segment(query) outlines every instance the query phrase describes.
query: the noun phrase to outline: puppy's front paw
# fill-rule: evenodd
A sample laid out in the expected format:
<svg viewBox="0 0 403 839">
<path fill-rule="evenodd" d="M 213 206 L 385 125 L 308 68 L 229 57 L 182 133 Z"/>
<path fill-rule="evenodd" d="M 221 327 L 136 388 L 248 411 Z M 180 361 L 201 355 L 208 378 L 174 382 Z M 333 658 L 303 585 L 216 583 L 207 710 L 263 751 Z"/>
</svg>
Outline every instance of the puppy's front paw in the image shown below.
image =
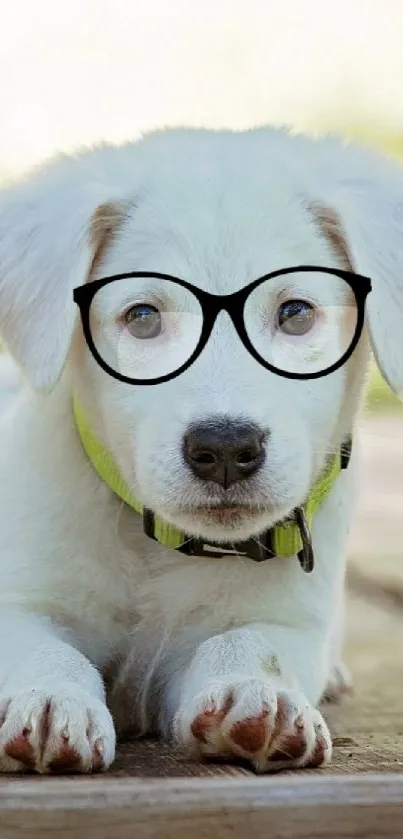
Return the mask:
<svg viewBox="0 0 403 839">
<path fill-rule="evenodd" d="M 0 773 L 34 771 L 41 773 L 61 773 L 79 772 L 86 773 L 105 770 L 113 762 L 115 751 L 115 733 L 112 718 L 105 704 L 76 685 L 66 683 L 59 686 L 43 686 L 9 695 L 5 692 L 0 695 Z"/>
<path fill-rule="evenodd" d="M 308 703 L 304 696 L 296 691 L 280 689 L 269 681 L 259 678 L 250 678 L 244 680 L 215 684 L 198 696 L 184 700 L 174 720 L 174 736 L 178 743 L 195 756 L 214 756 L 222 758 L 241 757 L 249 760 L 257 772 L 272 772 L 287 768 L 318 767 L 330 762 L 332 748 L 330 734 L 322 715 Z"/>
</svg>

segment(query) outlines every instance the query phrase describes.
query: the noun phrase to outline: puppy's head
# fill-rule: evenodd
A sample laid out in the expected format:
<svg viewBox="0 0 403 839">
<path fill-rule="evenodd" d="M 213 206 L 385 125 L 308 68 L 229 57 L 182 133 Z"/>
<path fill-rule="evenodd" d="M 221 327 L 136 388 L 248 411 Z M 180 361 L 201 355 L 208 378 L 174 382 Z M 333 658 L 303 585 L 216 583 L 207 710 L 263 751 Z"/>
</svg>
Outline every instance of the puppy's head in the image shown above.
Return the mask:
<svg viewBox="0 0 403 839">
<path fill-rule="evenodd" d="M 364 380 L 370 339 L 382 372 L 395 391 L 403 390 L 403 175 L 387 162 L 327 140 L 316 142 L 268 130 L 245 132 L 171 131 L 151 135 L 136 145 L 116 149 L 105 147 L 53 163 L 27 181 L 4 192 L 0 202 L 0 333 L 36 389 L 51 389 L 64 371 L 58 388 L 76 390 L 84 405 L 90 425 L 114 457 L 134 495 L 164 519 L 193 534 L 216 540 L 241 539 L 262 531 L 302 503 L 327 459 L 349 433 Z M 132 385 L 111 376 L 95 359 L 84 340 L 72 289 L 103 277 L 134 272 L 162 272 L 214 295 L 231 295 L 263 275 L 299 264 L 346 269 L 370 276 L 373 288 L 367 302 L 367 322 L 359 343 L 347 363 L 323 378 L 290 379 L 265 368 L 248 352 L 227 313 L 220 311 L 206 346 L 192 364 L 179 375 L 155 385 Z M 131 378 L 151 379 L 177 370 L 194 351 L 203 322 L 199 302 L 185 286 L 150 277 L 137 277 L 108 284 L 95 294 L 90 311 L 91 334 L 98 353 L 111 369 Z M 245 306 L 244 321 L 250 341 L 264 359 L 281 370 L 303 372 L 327 367 L 342 355 L 353 336 L 356 313 L 354 296 L 347 284 L 335 275 L 309 273 L 275 277 L 254 290 Z M 333 312 L 333 321 L 323 318 L 323 312 Z"/>
</svg>

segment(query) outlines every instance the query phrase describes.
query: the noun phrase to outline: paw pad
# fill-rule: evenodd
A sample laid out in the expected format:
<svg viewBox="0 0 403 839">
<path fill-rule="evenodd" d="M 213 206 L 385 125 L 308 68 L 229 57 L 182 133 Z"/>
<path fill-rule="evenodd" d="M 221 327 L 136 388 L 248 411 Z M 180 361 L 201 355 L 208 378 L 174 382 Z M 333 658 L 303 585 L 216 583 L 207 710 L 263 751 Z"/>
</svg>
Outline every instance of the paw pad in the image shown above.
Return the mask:
<svg viewBox="0 0 403 839">
<path fill-rule="evenodd" d="M 204 709 L 196 716 L 191 725 L 191 731 L 196 740 L 202 743 L 207 743 L 209 733 L 220 726 L 233 704 L 233 696 L 229 694 L 221 708 L 217 708 L 216 704 L 212 701 L 205 705 Z"/>
<path fill-rule="evenodd" d="M 27 738 L 28 730 L 25 728 L 22 734 L 18 735 L 5 746 L 4 751 L 9 757 L 20 762 L 28 768 L 35 768 L 35 759 L 32 747 Z"/>
<path fill-rule="evenodd" d="M 264 709 L 259 716 L 245 719 L 235 723 L 230 730 L 229 734 L 231 741 L 244 751 L 250 754 L 255 754 L 263 749 L 267 740 L 269 731 L 268 722 L 269 711 Z"/>
</svg>

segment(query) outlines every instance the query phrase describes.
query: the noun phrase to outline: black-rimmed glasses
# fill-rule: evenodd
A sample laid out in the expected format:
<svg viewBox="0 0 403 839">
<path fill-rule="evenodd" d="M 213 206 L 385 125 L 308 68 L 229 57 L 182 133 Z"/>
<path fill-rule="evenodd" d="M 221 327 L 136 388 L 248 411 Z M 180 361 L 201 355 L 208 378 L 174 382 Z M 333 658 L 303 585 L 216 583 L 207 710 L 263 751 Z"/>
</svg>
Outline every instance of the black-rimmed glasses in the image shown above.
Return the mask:
<svg viewBox="0 0 403 839">
<path fill-rule="evenodd" d="M 121 274 L 94 281 L 74 289 L 74 299 L 80 309 L 84 335 L 94 358 L 107 373 L 120 381 L 136 385 L 153 385 L 168 381 L 184 372 L 197 358 L 206 346 L 220 312 L 227 312 L 242 343 L 256 361 L 269 371 L 290 379 L 313 379 L 330 374 L 345 363 L 358 343 L 364 323 L 366 297 L 372 288 L 369 277 L 338 269 L 302 265 L 272 272 L 263 276 L 232 294 L 216 296 L 172 275 L 146 271 Z"/>
</svg>

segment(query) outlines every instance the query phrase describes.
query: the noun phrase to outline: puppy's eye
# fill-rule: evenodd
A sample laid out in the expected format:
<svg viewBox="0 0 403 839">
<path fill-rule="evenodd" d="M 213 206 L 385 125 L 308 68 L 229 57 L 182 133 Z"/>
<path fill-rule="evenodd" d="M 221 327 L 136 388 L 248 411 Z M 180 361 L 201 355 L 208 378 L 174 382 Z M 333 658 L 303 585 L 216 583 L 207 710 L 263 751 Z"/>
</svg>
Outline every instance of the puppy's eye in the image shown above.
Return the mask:
<svg viewBox="0 0 403 839">
<path fill-rule="evenodd" d="M 160 312 L 153 306 L 149 304 L 140 304 L 130 308 L 124 315 L 124 321 L 130 333 L 137 339 L 149 339 L 157 337 L 162 332 L 162 321 Z"/>
<path fill-rule="evenodd" d="M 309 332 L 315 321 L 315 309 L 311 304 L 305 301 L 296 299 L 287 301 L 280 306 L 277 313 L 277 326 L 284 334 L 295 336 L 302 336 Z"/>
</svg>

